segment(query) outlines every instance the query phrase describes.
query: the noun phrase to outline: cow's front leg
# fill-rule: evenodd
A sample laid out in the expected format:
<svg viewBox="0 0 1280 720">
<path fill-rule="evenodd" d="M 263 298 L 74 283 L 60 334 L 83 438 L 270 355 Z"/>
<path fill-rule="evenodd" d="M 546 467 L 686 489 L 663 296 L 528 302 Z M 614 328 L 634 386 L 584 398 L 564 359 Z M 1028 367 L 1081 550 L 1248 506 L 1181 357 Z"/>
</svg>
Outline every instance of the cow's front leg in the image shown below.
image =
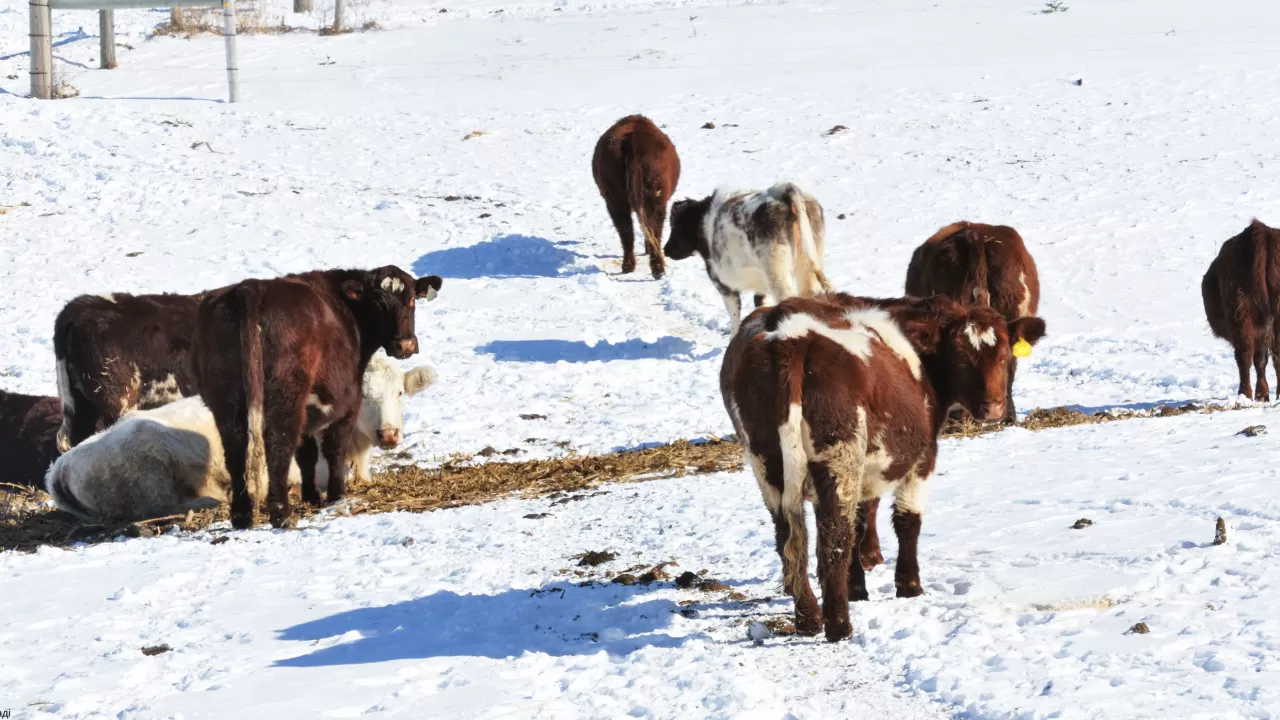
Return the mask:
<svg viewBox="0 0 1280 720">
<path fill-rule="evenodd" d="M 316 483 L 317 466 L 319 457 L 319 451 L 316 438 L 305 434 L 301 439 L 295 457 L 300 472 L 301 482 L 301 496 L 303 501 L 314 506 L 319 506 L 322 502 Z"/>
<path fill-rule="evenodd" d="M 329 478 L 327 500 L 331 503 L 338 501 L 345 495 L 348 466 L 346 456 L 351 434 L 358 414 L 352 413 L 332 423 L 325 430 L 321 439 L 321 451 L 329 467 Z"/>
<path fill-rule="evenodd" d="M 741 320 L 741 299 L 738 292 L 730 289 L 713 280 L 713 282 L 721 295 L 730 319 L 731 327 L 730 338 L 736 336 Z"/>
</svg>

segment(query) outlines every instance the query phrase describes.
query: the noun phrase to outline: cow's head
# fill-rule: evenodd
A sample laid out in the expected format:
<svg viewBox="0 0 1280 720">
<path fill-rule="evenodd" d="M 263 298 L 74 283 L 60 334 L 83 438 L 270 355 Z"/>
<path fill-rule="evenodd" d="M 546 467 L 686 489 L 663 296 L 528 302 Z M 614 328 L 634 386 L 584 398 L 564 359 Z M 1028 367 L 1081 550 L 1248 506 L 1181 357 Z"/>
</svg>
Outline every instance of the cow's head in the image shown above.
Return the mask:
<svg viewBox="0 0 1280 720">
<path fill-rule="evenodd" d="M 342 291 L 357 318 L 362 334 L 368 334 L 375 344 L 385 350 L 387 354 L 398 359 L 408 358 L 419 350 L 415 330 L 416 299 L 432 300 L 442 285 L 441 277 L 432 276 L 416 279 L 396 266 L 389 265 L 348 278 L 342 283 Z"/>
<path fill-rule="evenodd" d="M 675 260 L 682 260 L 688 258 L 695 252 L 702 252 L 705 256 L 708 247 L 705 232 L 705 220 L 710 208 L 710 197 L 699 200 L 686 199 L 675 202 L 671 207 L 669 220 L 670 228 L 669 239 L 663 251 L 666 257 Z"/>
<path fill-rule="evenodd" d="M 362 381 L 363 399 L 357 425 L 358 429 L 384 449 L 392 448 L 400 443 L 403 427 L 404 398 L 420 392 L 435 382 L 437 373 L 429 367 L 419 367 L 404 373 L 382 353 L 377 353 L 371 359 Z"/>
<path fill-rule="evenodd" d="M 930 358 L 932 364 L 941 375 L 947 397 L 939 400 L 962 407 L 980 420 L 997 420 L 1004 417 L 1007 399 L 1008 366 L 1013 356 L 1012 346 L 1022 340 L 1032 346 L 1045 336 L 1046 328 L 1044 320 L 1034 316 L 1023 317 L 1009 323 L 997 310 L 983 306 L 965 306 L 940 298 L 934 300 L 942 310 L 938 314 L 907 322 L 904 330 L 918 350 Z M 938 408 L 945 413 L 950 408 Z"/>
</svg>

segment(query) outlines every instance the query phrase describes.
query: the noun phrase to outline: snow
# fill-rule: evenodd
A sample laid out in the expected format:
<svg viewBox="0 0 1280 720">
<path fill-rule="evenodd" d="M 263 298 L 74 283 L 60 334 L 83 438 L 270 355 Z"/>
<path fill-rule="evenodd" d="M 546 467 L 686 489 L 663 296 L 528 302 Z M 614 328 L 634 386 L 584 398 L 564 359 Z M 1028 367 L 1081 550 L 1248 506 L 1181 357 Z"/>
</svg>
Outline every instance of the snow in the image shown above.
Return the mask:
<svg viewBox="0 0 1280 720">
<path fill-rule="evenodd" d="M 1254 0 L 1231 3 L 1076 0 L 1064 13 L 1040 14 L 1043 3 L 751 2 L 744 0 L 494 0 L 351 2 L 351 25 L 374 19 L 383 29 L 333 37 L 304 32 L 239 37 L 244 102 L 227 105 L 221 37 L 147 37 L 164 12 L 117 11 L 118 70 L 99 71 L 92 13 L 53 12 L 59 70 L 81 97 L 53 102 L 27 101 L 27 4 L 0 0 L 0 387 L 53 395 L 52 318 L 79 292 L 186 292 L 309 268 L 390 264 L 446 277 L 439 299 L 419 307 L 420 363 L 437 367 L 442 381 L 406 404 L 405 444 L 421 461 L 491 446 L 537 456 L 600 452 L 731 432 L 716 383 L 729 320 L 697 261 L 671 262 L 665 279 L 619 275 L 620 247 L 588 172 L 593 141 L 618 116 L 641 110 L 665 126 L 683 158 L 679 197 L 793 179 L 827 208 L 826 272 L 837 287 L 866 295 L 899 295 L 910 250 L 939 227 L 961 218 L 1016 226 L 1039 262 L 1047 336 L 1018 368 L 1017 406 L 1108 408 L 1229 399 L 1237 388 L 1230 348 L 1207 332 L 1198 281 L 1220 243 L 1280 202 L 1277 162 L 1280 5 Z M 920 545 L 924 598 L 893 601 L 890 566 L 871 573 L 872 602 L 854 606 L 855 641 L 837 646 L 777 634 L 754 646 L 749 623 L 788 615 L 768 521 L 749 473 L 610 487 L 580 502 L 512 501 L 425 514 L 321 519 L 300 532 L 245 531 L 214 547 L 204 533 L 0 556 L 0 707 L 19 717 L 203 717 L 235 715 L 794 717 L 1270 717 L 1276 714 L 1274 560 L 1277 547 L 1272 436 L 1235 437 L 1242 426 L 1275 422 L 1269 407 L 944 442 Z M 663 586 L 575 586 L 573 554 L 608 548 L 620 554 L 598 577 L 671 559 L 731 584 L 748 602 Z M 319 28 L 332 5 L 302 16 L 275 0 L 256 7 L 261 24 Z M 1215 516 L 1228 519 L 1229 544 L 1209 548 Z M 174 650 L 148 658 L 138 648 L 163 643 Z"/>
</svg>

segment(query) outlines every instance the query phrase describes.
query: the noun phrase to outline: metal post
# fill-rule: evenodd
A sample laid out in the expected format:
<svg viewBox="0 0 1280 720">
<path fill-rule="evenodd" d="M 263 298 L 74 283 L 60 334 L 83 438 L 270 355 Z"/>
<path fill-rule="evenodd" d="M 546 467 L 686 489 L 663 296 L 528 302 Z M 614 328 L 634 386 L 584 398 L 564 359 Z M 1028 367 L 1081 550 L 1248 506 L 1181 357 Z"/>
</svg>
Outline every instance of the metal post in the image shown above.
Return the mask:
<svg viewBox="0 0 1280 720">
<path fill-rule="evenodd" d="M 100 69 L 111 69 L 117 67 L 114 34 L 114 11 L 109 9 L 99 10 L 100 30 L 100 52 L 101 60 Z"/>
<path fill-rule="evenodd" d="M 47 0 L 29 0 L 30 18 L 30 39 L 31 53 L 30 66 L 31 96 L 40 99 L 52 99 L 52 56 L 50 11 Z"/>
<path fill-rule="evenodd" d="M 344 21 L 344 0 L 335 0 L 335 17 L 333 29 L 333 33 L 336 34 L 342 32 Z"/>
<path fill-rule="evenodd" d="M 239 102 L 238 71 L 238 65 L 236 47 L 236 21 L 234 0 L 223 0 L 224 32 L 229 90 L 229 103 L 235 103 Z"/>
</svg>

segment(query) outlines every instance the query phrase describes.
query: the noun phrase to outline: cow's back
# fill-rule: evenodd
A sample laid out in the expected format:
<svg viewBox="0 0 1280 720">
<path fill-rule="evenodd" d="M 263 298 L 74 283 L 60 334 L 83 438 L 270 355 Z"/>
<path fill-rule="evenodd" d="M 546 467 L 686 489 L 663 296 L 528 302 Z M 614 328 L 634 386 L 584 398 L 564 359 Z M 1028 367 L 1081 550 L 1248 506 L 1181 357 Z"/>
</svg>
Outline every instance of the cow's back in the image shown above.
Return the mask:
<svg viewBox="0 0 1280 720">
<path fill-rule="evenodd" d="M 963 303 L 972 303 L 975 299 L 975 277 L 985 277 L 985 284 L 981 289 L 989 294 L 990 304 L 1010 321 L 1037 313 L 1040 293 L 1038 270 L 1020 235 L 1012 227 L 959 222 L 943 227 L 916 249 L 909 264 L 905 285 L 906 295 L 922 297 L 942 295 Z"/>
</svg>

